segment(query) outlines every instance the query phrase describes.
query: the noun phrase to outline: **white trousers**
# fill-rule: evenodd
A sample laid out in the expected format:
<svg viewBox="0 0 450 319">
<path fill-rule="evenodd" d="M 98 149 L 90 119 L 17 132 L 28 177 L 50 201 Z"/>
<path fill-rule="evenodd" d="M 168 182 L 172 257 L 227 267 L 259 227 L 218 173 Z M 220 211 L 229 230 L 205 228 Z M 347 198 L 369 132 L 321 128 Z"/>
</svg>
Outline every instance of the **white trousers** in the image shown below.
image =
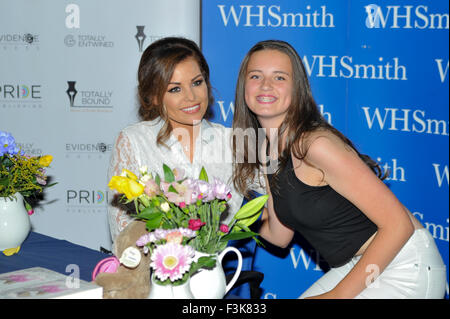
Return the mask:
<svg viewBox="0 0 450 319">
<path fill-rule="evenodd" d="M 446 281 L 446 267 L 438 250 L 433 238 L 427 229 L 417 229 L 396 256 L 380 275 L 359 294 L 355 299 L 441 299 L 445 297 Z M 329 291 L 335 287 L 351 270 L 361 257 L 361 255 L 353 258 L 343 266 L 332 268 L 326 273 L 298 298 L 303 298 L 318 295 Z M 371 273 L 375 269 L 371 269 L 367 276 L 369 277 Z"/>
</svg>

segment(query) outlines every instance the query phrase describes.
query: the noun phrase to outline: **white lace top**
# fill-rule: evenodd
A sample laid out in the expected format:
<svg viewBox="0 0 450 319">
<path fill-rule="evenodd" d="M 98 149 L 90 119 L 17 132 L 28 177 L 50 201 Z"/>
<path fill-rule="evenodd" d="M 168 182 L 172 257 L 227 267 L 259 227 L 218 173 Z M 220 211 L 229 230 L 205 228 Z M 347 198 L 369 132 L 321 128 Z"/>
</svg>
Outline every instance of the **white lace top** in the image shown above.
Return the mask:
<svg viewBox="0 0 450 319">
<path fill-rule="evenodd" d="M 149 172 L 158 173 L 162 178 L 164 175 L 162 165 L 166 164 L 172 168 L 183 168 L 187 177 L 198 178 L 203 165 L 210 179 L 216 177 L 227 183 L 232 188 L 232 197 L 229 203 L 228 215 L 224 222 L 230 221 L 241 205 L 243 198 L 234 188 L 232 184 L 232 162 L 230 138 L 231 129 L 219 124 L 203 120 L 201 124 L 201 130 L 195 145 L 195 152 L 192 163 L 187 158 L 178 139 L 172 135 L 166 142 L 168 148 L 156 144 L 157 136 L 163 124 L 163 120 L 157 119 L 153 121 L 144 121 L 127 127 L 119 133 L 111 157 L 108 172 L 108 183 L 113 175 L 120 175 L 122 169 L 126 168 L 137 174 L 141 166 L 147 166 Z M 108 216 L 111 235 L 113 242 L 120 231 L 124 229 L 132 219 L 127 212 L 108 204 Z M 110 202 L 116 192 L 109 189 L 108 196 Z"/>
</svg>

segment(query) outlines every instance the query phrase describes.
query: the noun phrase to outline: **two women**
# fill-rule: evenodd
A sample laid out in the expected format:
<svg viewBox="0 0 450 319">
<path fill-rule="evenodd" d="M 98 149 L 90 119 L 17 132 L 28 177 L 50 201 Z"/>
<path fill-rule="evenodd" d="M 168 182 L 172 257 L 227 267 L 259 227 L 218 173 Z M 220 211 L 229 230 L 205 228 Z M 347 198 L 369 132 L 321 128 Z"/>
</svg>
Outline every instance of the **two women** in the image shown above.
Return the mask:
<svg viewBox="0 0 450 319">
<path fill-rule="evenodd" d="M 214 129 L 223 142 L 230 138 L 223 126 L 206 121 L 212 99 L 208 65 L 195 43 L 186 39 L 166 38 L 153 43 L 143 53 L 138 73 L 140 106 L 139 112 L 143 121 L 122 130 L 117 139 L 111 160 L 108 176 L 120 174 L 123 167 L 136 172 L 144 165 L 151 171 L 161 173 L 162 163 L 184 169 L 187 176 L 197 176 L 203 165 L 211 176 L 219 176 L 226 181 L 233 176 L 233 184 L 239 193 L 248 194 L 252 182 L 263 176 L 269 198 L 260 233 L 263 238 L 276 245 L 283 247 L 288 245 L 296 231 L 303 235 L 331 266 L 331 270 L 301 296 L 319 298 L 442 298 L 445 290 L 445 267 L 432 237 L 382 182 L 382 171 L 374 161 L 357 151 L 351 142 L 323 119 L 312 96 L 304 66 L 296 51 L 287 43 L 280 41 L 264 41 L 257 44 L 248 52 L 241 65 L 236 91 L 233 130 L 241 132 L 264 129 L 267 135 L 249 134 L 244 147 L 238 149 L 234 143 L 234 158 L 244 159 L 235 163 L 233 169 L 230 163 L 213 161 L 198 150 L 209 149 L 206 153 L 222 155 L 230 151 L 228 142 L 219 144 L 202 134 L 205 129 Z M 109 207 L 110 226 L 113 239 L 130 221 L 129 216 L 119 208 Z M 230 207 L 230 218 L 240 206 L 242 198 L 234 189 Z M 274 161 L 278 169 L 272 170 Z"/>
</svg>

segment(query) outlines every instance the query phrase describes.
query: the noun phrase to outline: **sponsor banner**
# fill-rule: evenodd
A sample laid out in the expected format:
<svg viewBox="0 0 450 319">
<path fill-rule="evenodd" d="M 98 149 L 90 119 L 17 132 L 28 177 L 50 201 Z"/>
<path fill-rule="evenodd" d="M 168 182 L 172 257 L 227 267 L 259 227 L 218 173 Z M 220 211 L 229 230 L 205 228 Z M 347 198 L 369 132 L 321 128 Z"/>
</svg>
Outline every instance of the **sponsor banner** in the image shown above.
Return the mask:
<svg viewBox="0 0 450 319">
<path fill-rule="evenodd" d="M 46 191 L 44 199 L 36 209 L 31 219 L 33 230 L 95 249 L 101 246 L 111 250 L 111 242 L 107 217 L 107 170 L 115 139 L 122 128 L 137 121 L 137 103 L 136 93 L 138 64 L 143 50 L 154 41 L 165 36 L 185 36 L 199 43 L 199 23 L 200 5 L 198 0 L 139 1 L 127 2 L 102 0 L 94 1 L 85 0 L 69 1 L 50 0 L 37 3 L 24 0 L 11 1 L 0 1 L 0 116 L 0 129 L 12 133 L 22 150 L 32 156 L 51 154 L 55 158 L 47 172 L 57 184 Z"/>
<path fill-rule="evenodd" d="M 448 42 L 449 22 L 447 2 L 426 0 L 419 1 L 397 0 L 392 2 L 360 0 L 354 1 L 289 1 L 275 0 L 262 2 L 254 0 L 220 1 L 202 1 L 202 39 L 203 49 L 212 70 L 212 83 L 217 93 L 214 108 L 215 120 L 231 127 L 234 110 L 234 92 L 240 63 L 249 49 L 259 40 L 278 39 L 291 43 L 298 51 L 310 79 L 313 94 L 325 119 L 348 136 L 362 153 L 367 154 L 379 162 L 381 167 L 390 174 L 385 182 L 401 201 L 433 235 L 448 269 L 449 218 L 448 175 L 449 102 L 448 79 L 449 63 Z M 257 248 L 253 265 L 255 269 L 264 273 L 263 298 L 296 298 L 316 280 L 327 269 L 319 267 L 315 253 L 296 237 L 291 246 L 283 251 L 274 247 Z"/>
</svg>

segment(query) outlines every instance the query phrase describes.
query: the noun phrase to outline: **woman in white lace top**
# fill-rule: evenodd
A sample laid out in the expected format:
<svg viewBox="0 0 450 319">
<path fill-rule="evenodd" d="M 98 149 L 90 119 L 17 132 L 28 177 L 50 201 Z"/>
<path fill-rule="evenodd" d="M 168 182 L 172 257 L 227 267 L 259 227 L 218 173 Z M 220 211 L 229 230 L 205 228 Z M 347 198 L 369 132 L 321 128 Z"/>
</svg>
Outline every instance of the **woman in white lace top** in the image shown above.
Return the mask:
<svg viewBox="0 0 450 319">
<path fill-rule="evenodd" d="M 213 102 L 209 77 L 209 68 L 206 61 L 197 45 L 188 39 L 171 37 L 159 40 L 150 45 L 142 55 L 138 72 L 138 92 L 140 103 L 139 114 L 143 121 L 125 128 L 118 135 L 111 157 L 108 173 L 108 182 L 113 175 L 119 175 L 124 167 L 136 173 L 142 166 L 147 166 L 148 171 L 164 176 L 162 166 L 164 162 L 170 167 L 183 169 L 186 176 L 197 178 L 202 167 L 204 166 L 210 178 L 216 177 L 229 184 L 232 189 L 232 197 L 229 203 L 228 215 L 226 221 L 230 220 L 238 210 L 242 202 L 242 196 L 234 190 L 231 179 L 232 171 L 230 136 L 230 129 L 218 124 L 207 121 L 209 108 Z M 108 209 L 109 224 L 113 242 L 120 231 L 124 229 L 132 219 L 128 213 L 110 202 Z M 110 190 L 109 198 L 113 199 L 114 193 Z"/>
</svg>

